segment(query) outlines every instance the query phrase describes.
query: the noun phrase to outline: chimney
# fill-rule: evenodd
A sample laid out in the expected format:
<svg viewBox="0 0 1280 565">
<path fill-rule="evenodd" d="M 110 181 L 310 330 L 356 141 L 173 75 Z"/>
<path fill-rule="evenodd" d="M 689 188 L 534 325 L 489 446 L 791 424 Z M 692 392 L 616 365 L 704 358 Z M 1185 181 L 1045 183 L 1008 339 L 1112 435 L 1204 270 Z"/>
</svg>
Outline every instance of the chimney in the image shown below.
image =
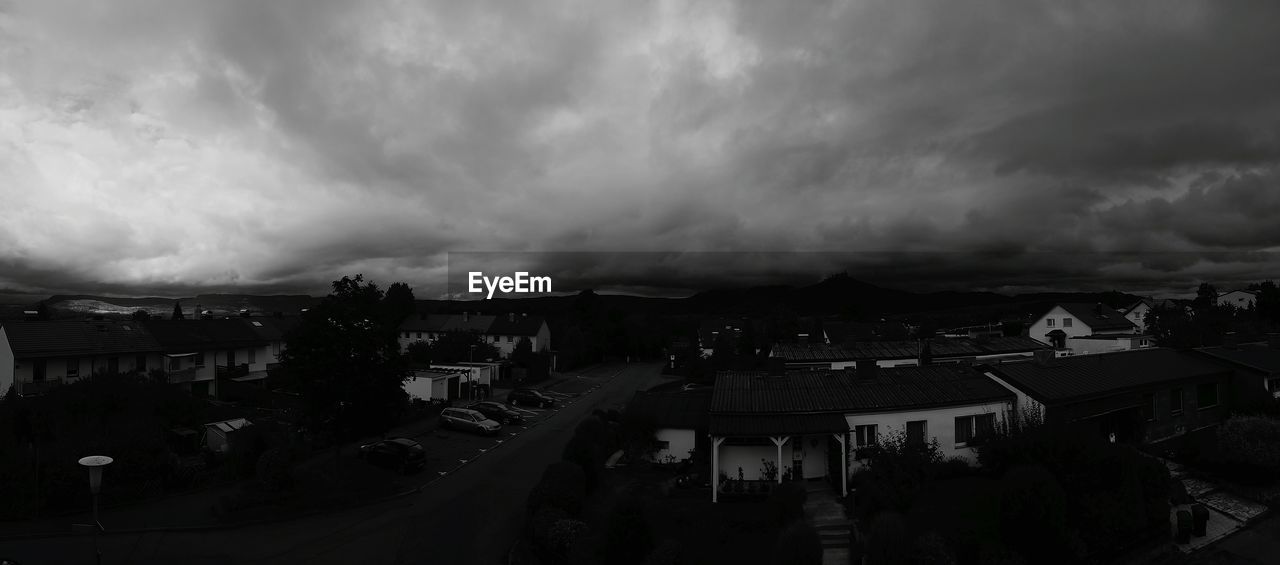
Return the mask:
<svg viewBox="0 0 1280 565">
<path fill-rule="evenodd" d="M 1099 302 L 1095 304 L 1094 311 L 1095 316 L 1101 316 L 1103 311 L 1103 306 L 1101 302 Z"/>
<path fill-rule="evenodd" d="M 1239 345 L 1239 339 L 1236 332 L 1227 332 L 1223 334 L 1222 341 L 1222 347 L 1230 349 L 1236 349 Z"/>
<path fill-rule="evenodd" d="M 1267 343 L 1269 348 L 1276 349 L 1280 349 L 1280 333 L 1267 333 Z"/>
<path fill-rule="evenodd" d="M 918 356 L 917 360 L 919 366 L 923 366 L 931 364 L 932 360 L 931 345 L 931 339 L 920 339 L 918 342 Z"/>
<path fill-rule="evenodd" d="M 1056 352 L 1051 349 L 1041 349 L 1033 351 L 1033 362 L 1037 365 L 1044 367 L 1046 367 L 1054 365 L 1056 358 Z"/>
<path fill-rule="evenodd" d="M 860 359 L 856 361 L 855 370 L 856 377 L 861 380 L 868 380 L 876 378 L 878 371 L 878 367 L 877 362 L 873 359 Z"/>
</svg>

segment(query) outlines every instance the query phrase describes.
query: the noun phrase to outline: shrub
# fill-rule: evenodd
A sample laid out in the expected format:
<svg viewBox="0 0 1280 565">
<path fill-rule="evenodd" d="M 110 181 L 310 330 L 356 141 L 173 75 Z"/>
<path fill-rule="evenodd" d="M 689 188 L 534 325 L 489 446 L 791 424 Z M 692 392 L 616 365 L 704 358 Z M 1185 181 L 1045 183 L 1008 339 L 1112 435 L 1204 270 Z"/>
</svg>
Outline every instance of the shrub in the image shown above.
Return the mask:
<svg viewBox="0 0 1280 565">
<path fill-rule="evenodd" d="M 573 462 L 561 461 L 548 466 L 538 484 L 532 489 L 527 502 L 527 510 L 532 513 L 545 506 L 559 508 L 572 517 L 580 516 L 585 495 L 585 477 L 581 468 Z"/>
<path fill-rule="evenodd" d="M 571 549 L 580 538 L 584 537 L 589 530 L 589 526 L 585 522 L 570 518 L 557 520 L 551 527 L 546 542 L 545 549 L 553 562 L 567 562 Z"/>
<path fill-rule="evenodd" d="M 1054 476 L 1045 467 L 1038 465 L 1014 467 L 1004 477 L 1000 484 L 1000 524 L 1004 539 L 1011 548 L 1031 557 L 1037 562 L 1049 563 L 1066 559 L 1067 527 L 1067 505 L 1066 494 Z"/>
<path fill-rule="evenodd" d="M 793 522 L 800 520 L 804 517 L 804 507 L 807 497 L 807 492 L 802 484 L 792 482 L 784 482 L 773 491 L 768 500 L 769 510 L 776 524 L 780 526 L 785 526 Z"/>
<path fill-rule="evenodd" d="M 679 542 L 673 539 L 668 538 L 659 543 L 649 554 L 644 560 L 643 565 L 683 565 L 683 548 Z"/>
<path fill-rule="evenodd" d="M 865 556 L 867 565 L 880 565 L 901 564 L 907 562 L 909 547 L 906 525 L 901 515 L 895 512 L 886 512 L 876 516 L 871 523 L 866 540 Z"/>
<path fill-rule="evenodd" d="M 781 532 L 775 545 L 772 563 L 776 565 L 821 565 L 823 561 L 823 549 L 820 537 L 814 527 L 800 520 L 788 526 Z"/>
<path fill-rule="evenodd" d="M 292 478 L 292 462 L 289 454 L 284 448 L 273 448 L 265 451 L 258 459 L 256 467 L 257 479 L 264 489 L 270 492 L 282 490 L 290 486 Z"/>
<path fill-rule="evenodd" d="M 1219 450 L 1224 463 L 1243 466 L 1249 471 L 1272 472 L 1280 469 L 1280 420 L 1262 416 L 1234 416 L 1221 424 L 1217 431 Z"/>
<path fill-rule="evenodd" d="M 956 559 L 946 541 L 940 534 L 931 531 L 919 536 L 912 545 L 910 560 L 911 565 L 956 565 Z"/>
<path fill-rule="evenodd" d="M 529 536 L 535 547 L 540 551 L 548 551 L 554 545 L 552 541 L 552 532 L 555 525 L 560 521 L 570 519 L 570 515 L 562 509 L 554 506 L 542 506 L 535 510 L 529 524 Z"/>
<path fill-rule="evenodd" d="M 604 561 L 611 564 L 636 565 L 653 547 L 652 533 L 649 524 L 644 515 L 644 500 L 632 493 L 623 493 L 610 510 L 606 520 L 602 549 Z"/>
</svg>

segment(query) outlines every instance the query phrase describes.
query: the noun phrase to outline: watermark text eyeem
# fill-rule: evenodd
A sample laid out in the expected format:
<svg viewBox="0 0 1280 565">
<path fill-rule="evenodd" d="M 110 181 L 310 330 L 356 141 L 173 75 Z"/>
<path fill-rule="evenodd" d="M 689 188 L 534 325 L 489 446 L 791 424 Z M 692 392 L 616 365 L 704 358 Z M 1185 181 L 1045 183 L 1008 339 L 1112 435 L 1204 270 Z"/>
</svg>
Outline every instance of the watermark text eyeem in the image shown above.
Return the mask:
<svg viewBox="0 0 1280 565">
<path fill-rule="evenodd" d="M 520 271 L 511 276 L 502 276 L 486 277 L 483 272 L 475 271 L 468 271 L 468 293 L 482 293 L 487 291 L 486 299 L 492 299 L 496 291 L 504 293 L 551 293 L 552 283 L 550 276 L 532 276 L 527 272 Z"/>
</svg>

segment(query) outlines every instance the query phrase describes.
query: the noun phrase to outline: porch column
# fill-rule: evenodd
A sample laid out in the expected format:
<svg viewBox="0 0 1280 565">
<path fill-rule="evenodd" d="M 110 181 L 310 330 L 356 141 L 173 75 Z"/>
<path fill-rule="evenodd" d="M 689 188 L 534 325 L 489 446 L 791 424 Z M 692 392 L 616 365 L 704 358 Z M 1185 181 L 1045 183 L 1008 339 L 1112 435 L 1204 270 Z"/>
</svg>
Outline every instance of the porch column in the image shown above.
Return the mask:
<svg viewBox="0 0 1280 565">
<path fill-rule="evenodd" d="M 841 451 L 841 488 L 842 496 L 847 496 L 847 486 L 848 464 L 846 440 L 846 434 L 840 433 L 835 433 L 833 435 L 840 445 Z"/>
<path fill-rule="evenodd" d="M 716 503 L 718 499 L 719 472 L 718 457 L 719 448 L 725 438 L 712 436 L 712 457 L 713 461 L 712 476 L 712 502 Z"/>
<path fill-rule="evenodd" d="M 783 468 L 782 461 L 782 446 L 786 444 L 791 437 L 774 436 L 769 438 L 775 445 L 777 449 L 776 470 L 777 468 L 777 483 L 781 485 L 783 472 L 781 472 Z"/>
</svg>

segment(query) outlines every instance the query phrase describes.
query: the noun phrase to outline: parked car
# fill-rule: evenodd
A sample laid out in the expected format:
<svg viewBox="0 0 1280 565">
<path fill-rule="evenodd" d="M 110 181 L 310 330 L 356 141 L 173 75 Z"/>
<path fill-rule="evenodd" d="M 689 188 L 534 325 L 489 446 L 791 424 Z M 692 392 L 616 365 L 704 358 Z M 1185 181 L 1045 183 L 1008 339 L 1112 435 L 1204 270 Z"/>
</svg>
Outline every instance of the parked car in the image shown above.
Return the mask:
<svg viewBox="0 0 1280 565">
<path fill-rule="evenodd" d="M 485 434 L 496 434 L 500 432 L 501 425 L 478 411 L 466 408 L 445 408 L 440 415 L 440 424 L 442 428 Z"/>
<path fill-rule="evenodd" d="M 555 400 L 539 391 L 531 388 L 518 388 L 513 390 L 508 394 L 507 403 L 513 406 L 528 405 L 543 408 L 550 408 L 555 406 Z"/>
<path fill-rule="evenodd" d="M 416 441 L 405 438 L 391 438 L 360 446 L 357 453 L 358 457 L 378 466 L 399 470 L 408 473 L 420 470 L 425 467 L 426 457 L 425 449 Z"/>
<path fill-rule="evenodd" d="M 519 424 L 524 422 L 524 417 L 520 413 L 505 406 L 499 403 L 490 401 L 485 401 L 472 404 L 467 408 L 479 412 L 488 418 L 504 425 Z"/>
</svg>

